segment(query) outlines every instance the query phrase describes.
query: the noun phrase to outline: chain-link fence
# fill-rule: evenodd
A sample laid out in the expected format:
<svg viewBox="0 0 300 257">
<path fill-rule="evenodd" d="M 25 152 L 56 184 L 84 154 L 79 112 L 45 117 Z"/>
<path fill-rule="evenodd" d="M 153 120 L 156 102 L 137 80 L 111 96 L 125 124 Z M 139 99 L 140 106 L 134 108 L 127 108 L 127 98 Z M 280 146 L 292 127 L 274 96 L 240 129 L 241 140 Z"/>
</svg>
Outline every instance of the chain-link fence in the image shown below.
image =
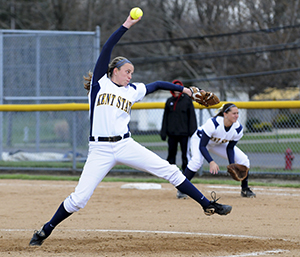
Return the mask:
<svg viewBox="0 0 300 257">
<path fill-rule="evenodd" d="M 263 105 L 258 102 L 250 108 L 239 108 L 239 120 L 244 128 L 244 137 L 238 142 L 237 146 L 248 155 L 251 165 L 251 171 L 258 173 L 271 174 L 284 174 L 288 175 L 298 173 L 300 174 L 300 149 L 299 145 L 300 135 L 300 112 L 298 108 L 286 108 L 282 109 L 282 105 L 275 107 L 265 108 L 266 101 Z M 135 135 L 137 140 L 141 139 L 141 143 L 158 154 L 165 159 L 167 158 L 167 143 L 160 140 L 159 132 L 162 119 L 163 111 L 155 109 L 145 115 L 146 110 L 137 111 L 142 112 L 138 121 L 134 122 L 136 128 L 138 123 L 146 124 L 145 120 L 148 115 L 149 127 L 154 128 L 151 137 L 153 138 L 147 142 L 143 142 L 144 138 L 141 136 L 146 133 L 137 129 Z M 198 126 L 202 125 L 208 119 L 216 114 L 217 109 L 196 109 Z M 229 161 L 212 154 L 212 155 L 223 171 L 225 171 Z M 181 157 L 180 146 L 178 146 L 177 161 L 177 165 L 181 167 Z M 209 170 L 209 165 L 205 162 L 202 168 L 204 172 Z M 291 101 L 290 104 L 295 106 L 296 101 Z M 272 103 L 276 106 L 276 101 Z"/>
<path fill-rule="evenodd" d="M 26 162 L 34 166 L 38 165 L 40 169 L 57 169 L 64 170 L 63 167 L 77 171 L 81 170 L 87 155 L 89 130 L 88 105 L 86 105 L 85 110 L 75 111 L 46 111 L 38 112 L 40 117 L 36 116 L 37 112 L 14 112 L 4 111 L 3 116 L 3 149 L 1 166 L 6 166 L 6 162 L 15 167 Z M 300 174 L 300 147 L 298 142 L 300 138 L 300 132 L 299 128 L 300 122 L 300 101 L 294 101 L 289 103 L 296 107 L 291 108 L 273 107 L 269 108 L 260 107 L 260 102 L 255 103 L 256 109 L 252 106 L 248 108 L 243 107 L 239 108 L 239 120 L 244 128 L 244 135 L 237 146 L 247 154 L 251 163 L 251 172 L 275 175 L 295 175 Z M 139 104 L 134 105 L 132 111 L 132 120 L 130 124 L 132 135 L 134 139 L 163 158 L 167 159 L 167 142 L 160 139 L 160 129 L 164 110 L 155 107 L 156 103 L 147 103 L 155 108 L 146 108 L 139 109 Z M 215 114 L 216 109 L 196 109 L 197 121 L 199 126 Z M 213 155 L 213 157 L 224 172 L 229 161 Z M 125 172 L 134 172 L 130 167 L 119 165 L 114 168 L 114 171 Z M 181 151 L 178 145 L 177 166 L 181 167 Z M 207 172 L 209 164 L 205 163 L 200 171 Z M 243 105 L 250 105 L 254 102 L 248 102 Z"/>
<path fill-rule="evenodd" d="M 83 76 L 90 70 L 92 70 L 100 48 L 100 32 L 98 27 L 96 32 L 37 31 L 4 30 L 0 30 L 0 81 L 1 103 L 5 104 L 12 103 L 35 103 L 57 101 L 57 100 L 86 101 L 86 98 L 82 97 L 83 85 Z"/>
<path fill-rule="evenodd" d="M 240 109 L 240 116 L 239 121 L 243 124 L 244 130 L 244 136 L 239 142 L 237 146 L 249 156 L 251 167 L 251 171 L 261 172 L 265 173 L 267 172 L 276 174 L 281 173 L 289 174 L 291 171 L 300 172 L 300 150 L 298 141 L 300 138 L 299 123 L 300 114 L 299 109 L 280 109 L 276 108 L 270 109 L 260 109 L 258 101 L 257 106 L 258 109 Z M 227 161 L 218 158 L 217 161 L 223 166 L 227 165 Z"/>
<path fill-rule="evenodd" d="M 100 30 L 98 26 L 95 32 L 55 31 L 11 30 L 0 30 L 0 104 L 35 104 L 66 103 L 72 102 L 81 103 L 87 103 L 86 92 L 83 87 L 83 76 L 92 69 L 100 51 Z M 34 152 L 39 153 L 43 151 L 52 152 L 60 152 L 66 154 L 75 149 L 69 147 L 73 139 L 77 137 L 77 148 L 87 142 L 80 137 L 88 124 L 86 115 L 79 112 L 74 115 L 62 112 L 38 112 L 29 113 L 11 112 L 0 113 L 0 150 L 3 154 L 2 159 L 11 159 L 13 155 L 24 153 L 20 160 L 24 158 L 25 152 Z M 72 123 L 77 119 L 78 125 L 73 133 L 74 126 Z M 28 160 L 34 157 L 26 155 Z"/>
<path fill-rule="evenodd" d="M 100 30 L 98 27 L 95 32 L 34 31 L 6 30 L 0 30 L 0 105 L 17 104 L 50 104 L 75 102 L 80 103 L 87 103 L 86 93 L 83 88 L 83 75 L 92 70 L 100 49 Z M 10 165 L 9 169 L 24 168 L 32 169 L 36 166 L 47 169 L 51 169 L 80 171 L 86 158 L 88 147 L 89 122 L 87 109 L 76 111 L 67 110 L 63 111 L 17 111 L 13 109 L 0 112 L 0 136 L 1 170 Z M 258 103 L 255 108 L 241 107 L 239 121 L 244 125 L 245 133 L 238 145 L 249 157 L 251 162 L 251 171 L 275 174 L 281 173 L 300 172 L 300 150 L 298 145 L 300 116 L 299 111 L 300 106 L 278 107 L 260 107 Z M 161 140 L 159 134 L 163 113 L 163 108 L 154 108 L 140 109 L 132 108 L 132 120 L 130 124 L 133 138 L 165 159 L 167 158 L 167 143 Z M 202 125 L 207 119 L 215 114 L 216 109 L 196 109 L 198 125 Z M 228 162 L 215 156 L 217 162 L 224 171 Z M 118 166 L 113 170 L 128 171 L 128 167 Z M 177 164 L 181 166 L 180 149 L 178 147 Z M 207 170 L 209 165 L 205 164 L 201 170 Z"/>
</svg>

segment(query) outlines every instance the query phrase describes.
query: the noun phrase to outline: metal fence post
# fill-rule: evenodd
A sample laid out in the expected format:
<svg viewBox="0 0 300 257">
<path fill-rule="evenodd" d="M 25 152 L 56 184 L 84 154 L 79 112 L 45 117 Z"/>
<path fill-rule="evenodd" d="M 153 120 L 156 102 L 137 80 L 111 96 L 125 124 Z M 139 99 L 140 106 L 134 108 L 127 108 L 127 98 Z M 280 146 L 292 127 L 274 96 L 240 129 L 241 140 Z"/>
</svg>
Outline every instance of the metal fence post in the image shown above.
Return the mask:
<svg viewBox="0 0 300 257">
<path fill-rule="evenodd" d="M 76 157 L 77 147 L 76 130 L 77 123 L 76 120 L 76 111 L 73 111 L 72 114 L 72 125 L 73 129 L 72 127 L 73 132 L 72 136 L 73 140 L 72 138 L 73 150 L 73 161 L 72 168 L 74 173 L 76 170 Z"/>
<path fill-rule="evenodd" d="M 35 102 L 38 104 L 40 104 L 40 100 L 38 99 L 40 96 L 40 35 L 38 34 L 36 34 L 36 96 L 38 100 Z M 40 111 L 36 112 L 36 152 L 39 152 L 40 138 Z"/>
<path fill-rule="evenodd" d="M 3 44 L 3 33 L 1 29 L 0 31 L 0 103 L 2 106 L 3 102 L 3 87 L 4 81 L 3 83 L 4 78 L 3 65 L 3 57 L 4 53 Z M 0 160 L 2 160 L 3 144 L 3 128 L 4 124 L 3 119 L 3 112 L 0 112 Z"/>
<path fill-rule="evenodd" d="M 199 118 L 199 123 L 201 127 L 203 124 L 203 109 L 200 109 Z M 199 176 L 202 176 L 203 174 L 203 164 L 198 171 L 199 172 L 197 172 Z"/>
<path fill-rule="evenodd" d="M 94 45 L 95 50 L 94 52 L 95 56 L 95 61 L 96 61 L 100 53 L 100 27 L 98 26 L 96 26 L 95 37 L 95 42 L 94 40 L 95 46 Z"/>
</svg>

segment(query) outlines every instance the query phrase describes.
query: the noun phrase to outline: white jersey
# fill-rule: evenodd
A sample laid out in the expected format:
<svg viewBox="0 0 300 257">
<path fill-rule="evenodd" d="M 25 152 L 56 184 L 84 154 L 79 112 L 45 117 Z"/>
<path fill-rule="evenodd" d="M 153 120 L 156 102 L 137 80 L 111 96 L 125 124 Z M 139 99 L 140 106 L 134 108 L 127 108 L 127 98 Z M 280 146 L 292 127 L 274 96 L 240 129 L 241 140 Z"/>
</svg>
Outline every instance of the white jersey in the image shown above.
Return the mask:
<svg viewBox="0 0 300 257">
<path fill-rule="evenodd" d="M 183 87 L 169 82 L 157 81 L 146 85 L 142 83 L 130 83 L 125 86 L 119 86 L 114 83 L 108 78 L 107 73 L 110 60 L 110 55 L 113 48 L 118 41 L 127 30 L 123 25 L 119 29 L 114 32 L 104 45 L 95 66 L 92 79 L 90 86 L 89 99 L 90 108 L 89 113 L 90 117 L 89 148 L 87 159 L 80 177 L 79 183 L 76 187 L 74 192 L 65 199 L 64 204 L 65 210 L 70 213 L 77 211 L 84 207 L 98 185 L 111 169 L 117 165 L 126 165 L 137 170 L 149 172 L 151 174 L 167 180 L 176 187 L 182 184 L 186 178 L 176 165 L 170 165 L 168 161 L 161 158 L 157 155 L 135 141 L 130 137 L 129 126 L 132 105 L 136 102 L 142 100 L 145 95 L 160 89 L 178 91 L 182 91 Z"/>
<path fill-rule="evenodd" d="M 232 124 L 231 128 L 227 131 L 225 130 L 224 121 L 224 117 L 217 116 L 210 119 L 202 126 L 197 129 L 201 131 L 203 130 L 210 138 L 209 143 L 208 141 L 208 146 L 210 146 L 227 143 L 230 141 L 238 141 L 242 138 L 243 134 L 243 128 L 241 124 L 237 120 L 236 122 Z"/>
<path fill-rule="evenodd" d="M 132 105 L 136 102 L 140 100 L 145 96 L 146 92 L 146 86 L 142 83 L 129 84 L 125 86 L 120 87 L 113 83 L 105 74 L 99 81 L 100 88 L 95 97 L 89 96 L 90 109 L 91 129 L 91 135 L 96 137 L 101 136 L 105 137 L 112 136 L 123 135 L 129 131 L 128 125 L 130 120 L 130 114 Z M 89 94 L 95 94 L 95 89 L 93 88 Z"/>
<path fill-rule="evenodd" d="M 199 127 L 192 137 L 190 143 L 191 154 L 192 156 L 189 162 L 187 167 L 192 171 L 196 172 L 203 164 L 204 159 L 212 156 L 208 156 L 204 157 L 199 149 L 200 144 L 203 132 L 210 138 L 206 147 L 209 153 L 213 153 L 225 159 L 229 158 L 228 157 L 227 152 L 227 146 L 230 141 L 238 141 L 242 138 L 243 134 L 243 127 L 238 121 L 234 122 L 228 131 L 225 130 L 224 121 L 224 117 L 219 116 L 208 119 L 205 124 Z M 237 146 L 234 146 L 234 159 L 235 163 L 241 164 L 250 167 L 250 162 L 247 155 L 242 152 Z"/>
</svg>

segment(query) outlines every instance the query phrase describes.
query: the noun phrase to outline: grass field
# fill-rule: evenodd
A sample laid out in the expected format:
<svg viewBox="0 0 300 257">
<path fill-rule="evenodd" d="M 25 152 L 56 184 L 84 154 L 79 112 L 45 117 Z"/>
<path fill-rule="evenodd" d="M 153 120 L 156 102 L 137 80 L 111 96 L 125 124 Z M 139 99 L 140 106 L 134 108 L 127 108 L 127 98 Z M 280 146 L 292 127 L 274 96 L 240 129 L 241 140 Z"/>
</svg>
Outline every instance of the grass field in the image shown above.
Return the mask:
<svg viewBox="0 0 300 257">
<path fill-rule="evenodd" d="M 68 176 L 46 175 L 40 175 L 18 174 L 0 174 L 0 179 L 7 179 L 30 180 L 38 180 L 61 181 L 78 181 L 80 176 L 78 175 Z M 170 183 L 163 179 L 158 178 L 150 176 L 151 177 L 133 176 L 109 176 L 109 175 L 103 179 L 103 182 L 121 182 L 132 183 L 130 182 L 137 183 Z M 253 187 L 258 186 L 270 186 L 283 187 L 296 188 L 300 188 L 300 183 L 290 183 L 287 181 L 274 180 L 267 182 L 254 180 L 249 183 L 249 186 Z M 217 177 L 212 179 L 202 178 L 204 179 L 199 178 L 195 178 L 192 180 L 193 184 L 222 184 L 238 186 L 240 185 L 240 182 L 235 181 L 231 179 L 222 179 Z"/>
<path fill-rule="evenodd" d="M 239 148 L 246 153 L 280 153 L 283 157 L 287 148 L 291 148 L 294 154 L 300 153 L 300 145 L 298 141 L 300 141 L 300 133 L 279 134 L 269 133 L 245 133 L 245 134 L 238 144 Z M 72 170 L 73 166 L 72 161 L 0 161 L 0 167 L 9 168 L 9 167 L 26 168 L 40 168 L 59 169 L 59 168 Z M 161 140 L 160 136 L 159 134 L 133 135 L 131 136 L 138 142 L 144 145 L 149 149 L 155 152 L 167 152 L 167 143 Z M 278 168 L 258 167 L 253 167 L 250 171 L 264 173 L 274 172 L 287 173 L 300 173 L 300 169 L 295 168 L 295 169 L 286 171 L 282 167 Z M 114 168 L 116 170 L 134 170 L 126 166 L 119 165 Z M 84 161 L 76 161 L 76 169 L 81 170 L 84 165 Z M 226 170 L 226 167 L 221 165 L 220 170 Z M 203 167 L 207 170 L 207 166 Z"/>
</svg>

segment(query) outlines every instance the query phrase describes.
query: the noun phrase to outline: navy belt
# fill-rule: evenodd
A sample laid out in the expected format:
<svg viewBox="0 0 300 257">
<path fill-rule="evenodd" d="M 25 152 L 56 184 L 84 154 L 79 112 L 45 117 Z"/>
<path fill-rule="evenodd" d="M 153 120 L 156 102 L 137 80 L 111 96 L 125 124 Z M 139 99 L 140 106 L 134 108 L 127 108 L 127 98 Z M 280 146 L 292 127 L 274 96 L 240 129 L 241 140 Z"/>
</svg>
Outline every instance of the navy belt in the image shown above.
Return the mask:
<svg viewBox="0 0 300 257">
<path fill-rule="evenodd" d="M 93 141 L 110 142 L 116 142 L 126 138 L 130 137 L 130 132 L 127 133 L 122 136 L 120 134 L 119 136 L 105 137 L 97 137 L 91 136 L 89 137 L 89 141 Z"/>
</svg>

